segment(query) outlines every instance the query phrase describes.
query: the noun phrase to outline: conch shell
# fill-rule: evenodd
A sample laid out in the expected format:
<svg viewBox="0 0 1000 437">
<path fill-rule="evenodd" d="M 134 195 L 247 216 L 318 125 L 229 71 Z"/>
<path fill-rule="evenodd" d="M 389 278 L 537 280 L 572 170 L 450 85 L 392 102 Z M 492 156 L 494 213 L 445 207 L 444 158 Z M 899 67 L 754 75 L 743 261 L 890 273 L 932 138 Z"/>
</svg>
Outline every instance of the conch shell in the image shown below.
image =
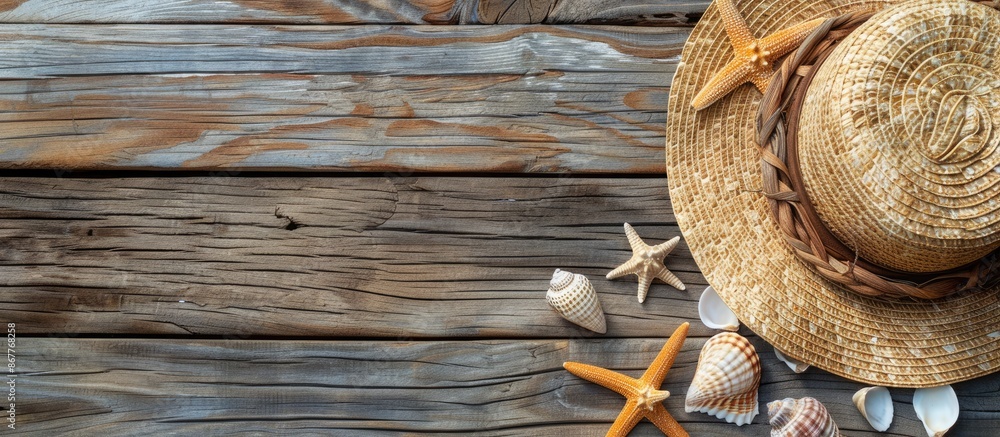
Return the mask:
<svg viewBox="0 0 1000 437">
<path fill-rule="evenodd" d="M 740 323 L 734 312 L 725 304 L 713 288 L 709 286 L 703 292 L 699 300 L 698 308 L 700 318 L 703 324 L 710 328 L 728 331 L 736 331 L 740 328 Z"/>
<path fill-rule="evenodd" d="M 757 397 L 761 371 L 759 358 L 754 348 L 746 338 L 731 332 L 725 332 L 714 336 L 706 342 L 701 351 L 695 375 L 685 399 L 685 412 L 699 411 L 741 426 L 750 422 L 760 412 Z"/>
<path fill-rule="evenodd" d="M 892 400 L 888 389 L 884 387 L 867 387 L 860 390 L 854 394 L 852 400 L 858 408 L 861 413 L 875 430 L 882 432 L 886 431 L 889 427 L 893 419 L 894 411 Z"/>
<path fill-rule="evenodd" d="M 565 319 L 589 330 L 602 334 L 606 333 L 606 323 L 603 311 L 592 284 L 585 276 L 556 269 L 551 280 L 549 289 L 546 295 L 546 299 L 551 307 Z"/>
<path fill-rule="evenodd" d="M 915 390 L 913 397 L 913 406 L 917 416 L 923 423 L 929 437 L 942 437 L 956 423 L 959 413 L 959 406 L 956 394 L 950 385 L 931 388 L 919 388 Z"/>
<path fill-rule="evenodd" d="M 770 437 L 840 437 L 839 429 L 825 407 L 816 399 L 808 397 L 798 399 L 788 398 L 767 404 L 769 421 L 772 427 Z"/>
</svg>

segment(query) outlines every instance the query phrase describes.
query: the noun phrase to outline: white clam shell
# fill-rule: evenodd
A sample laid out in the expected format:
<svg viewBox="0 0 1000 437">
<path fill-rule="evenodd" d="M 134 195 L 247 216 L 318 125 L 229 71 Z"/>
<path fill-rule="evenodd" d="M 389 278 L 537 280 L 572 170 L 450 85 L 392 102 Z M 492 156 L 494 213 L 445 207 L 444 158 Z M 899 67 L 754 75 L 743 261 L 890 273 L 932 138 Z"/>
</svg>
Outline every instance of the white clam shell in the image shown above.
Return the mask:
<svg viewBox="0 0 1000 437">
<path fill-rule="evenodd" d="M 699 315 L 703 324 L 710 328 L 728 331 L 737 331 L 741 324 L 733 311 L 729 309 L 713 288 L 709 286 L 702 293 L 698 303 Z"/>
<path fill-rule="evenodd" d="M 769 421 L 772 427 L 770 435 L 774 437 L 835 437 L 840 436 L 839 429 L 823 404 L 811 397 L 806 397 L 798 399 L 788 398 L 772 402 L 767 405 Z"/>
<path fill-rule="evenodd" d="M 759 412 L 759 407 L 757 395 L 760 381 L 760 365 L 759 358 L 754 348 L 746 338 L 731 332 L 725 332 L 712 337 L 702 348 L 695 375 L 685 397 L 685 412 L 703 412 L 739 426 L 750 423 Z"/>
<path fill-rule="evenodd" d="M 861 413 L 875 430 L 882 432 L 886 431 L 891 424 L 894 414 L 893 404 L 889 390 L 885 387 L 867 387 L 860 390 L 853 395 L 852 399 L 855 404 Z"/>
<path fill-rule="evenodd" d="M 589 330 L 602 334 L 606 333 L 606 323 L 604 314 L 596 293 L 591 283 L 585 276 L 556 269 L 551 280 L 549 289 L 546 294 L 546 299 L 551 307 L 565 319 Z"/>
<path fill-rule="evenodd" d="M 788 357 L 776 348 L 774 350 L 775 355 L 778 359 L 786 364 L 793 372 L 798 373 L 802 373 L 807 370 L 810 366 L 809 365 Z"/>
<path fill-rule="evenodd" d="M 959 406 L 957 396 L 953 389 L 950 385 L 937 387 L 916 389 L 913 396 L 913 406 L 917 416 L 923 423 L 929 437 L 942 437 L 956 423 L 959 413 Z"/>
</svg>

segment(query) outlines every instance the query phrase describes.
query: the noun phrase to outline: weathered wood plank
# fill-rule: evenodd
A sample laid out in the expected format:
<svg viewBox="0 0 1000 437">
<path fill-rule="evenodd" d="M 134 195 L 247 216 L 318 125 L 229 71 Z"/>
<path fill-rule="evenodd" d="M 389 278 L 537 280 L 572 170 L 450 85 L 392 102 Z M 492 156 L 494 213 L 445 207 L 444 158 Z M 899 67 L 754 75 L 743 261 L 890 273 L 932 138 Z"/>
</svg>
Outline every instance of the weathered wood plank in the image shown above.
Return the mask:
<svg viewBox="0 0 1000 437">
<path fill-rule="evenodd" d="M 634 375 L 640 374 L 663 344 L 663 338 L 494 341 L 203 341 L 123 339 L 24 338 L 19 338 L 17 430 L 33 435 L 77 433 L 109 435 L 159 434 L 174 432 L 183 435 L 230 434 L 276 430 L 300 433 L 348 432 L 353 435 L 454 432 L 485 435 L 603 435 L 623 404 L 619 395 L 566 373 L 560 365 L 567 360 L 591 363 Z M 704 338 L 689 338 L 663 386 L 673 394 L 664 404 L 694 436 L 760 436 L 768 433 L 765 403 L 778 398 L 812 396 L 823 401 L 846 436 L 922 436 L 924 432 L 911 406 L 912 389 L 893 389 L 896 417 L 888 433 L 875 433 L 855 409 L 850 396 L 862 386 L 812 369 L 797 376 L 775 358 L 770 347 L 751 335 L 762 361 L 761 412 L 750 425 L 738 427 L 700 413 L 684 413 L 683 402 Z M 1000 421 L 995 393 L 1000 385 L 1000 374 L 955 386 L 963 410 L 952 436 L 993 436 Z M 648 332 L 667 336 L 673 326 L 662 320 L 647 320 Z M 632 435 L 663 435 L 645 422 Z"/>
<path fill-rule="evenodd" d="M 610 87 L 601 84 L 610 74 L 552 73 L 533 75 L 488 74 L 465 76 L 380 77 L 356 75 L 293 75 L 277 74 L 189 76 L 114 76 L 2 82 L 0 104 L 10 111 L 0 113 L 0 167 L 77 169 L 88 168 L 242 169 L 263 168 L 335 169 L 345 171 L 408 171 L 595 172 L 664 173 L 663 136 L 667 88 L 661 84 L 665 75 L 644 73 L 626 76 Z"/>
<path fill-rule="evenodd" d="M 616 26 L 256 26 L 219 25 L 6 25 L 0 31 L 3 40 L 0 79 L 26 79 L 73 76 L 187 73 L 191 74 L 276 72 L 311 74 L 342 74 L 347 73 L 403 75 L 444 74 L 528 74 L 548 71 L 625 72 L 665 73 L 665 66 L 676 62 L 689 30 L 682 28 L 655 28 Z"/>
<path fill-rule="evenodd" d="M 299 177 L 218 177 L 59 179 L 18 177 L 0 179 L 0 291 L 3 297 L 0 320 L 16 320 L 25 333 L 65 332 L 111 334 L 301 335 L 383 337 L 563 337 L 589 334 L 556 316 L 545 304 L 544 293 L 555 267 L 589 275 L 599 292 L 608 318 L 609 336 L 644 336 L 648 319 L 676 320 L 678 315 L 696 313 L 696 302 L 705 283 L 683 242 L 667 264 L 690 288 L 682 293 L 664 284 L 655 284 L 645 304 L 637 303 L 635 278 L 606 281 L 604 275 L 631 255 L 621 224 L 630 221 L 649 241 L 662 241 L 677 235 L 664 178 L 605 178 Z"/>
<path fill-rule="evenodd" d="M 0 168 L 121 169 L 321 169 L 347 171 L 435 171 L 663 173 L 663 131 L 668 88 L 686 30 L 656 28 L 519 26 L 485 27 L 406 27 L 60 26 L 13 25 L 0 28 L 0 79 L 0 105 Z"/>
<path fill-rule="evenodd" d="M 609 23 L 661 26 L 692 25 L 703 12 L 710 2 L 706 0 L 667 0 L 652 2 L 640 0 L 617 0 L 613 1 L 579 0 L 570 2 L 550 0 L 374 0 L 348 1 L 326 0 L 186 0 L 180 1 L 116 0 L 85 1 L 77 0 L 9 0 L 0 2 L 0 23 L 220 23 L 291 24 L 564 24 Z"/>
<path fill-rule="evenodd" d="M 555 18 L 551 23 L 609 23 L 651 26 L 694 26 L 711 2 L 703 0 L 688 0 L 684 1 L 670 0 L 643 1 L 627 0 L 577 0 L 575 1 L 557 1 L 550 15 Z"/>
<path fill-rule="evenodd" d="M 519 24 L 540 23 L 555 24 L 578 23 L 607 23 L 654 26 L 693 26 L 704 12 L 710 2 L 699 0 L 685 2 L 674 0 L 654 2 L 647 2 L 632 0 L 583 0 L 569 1 L 547 0 L 484 0 L 479 3 L 474 15 L 481 24 Z"/>
</svg>

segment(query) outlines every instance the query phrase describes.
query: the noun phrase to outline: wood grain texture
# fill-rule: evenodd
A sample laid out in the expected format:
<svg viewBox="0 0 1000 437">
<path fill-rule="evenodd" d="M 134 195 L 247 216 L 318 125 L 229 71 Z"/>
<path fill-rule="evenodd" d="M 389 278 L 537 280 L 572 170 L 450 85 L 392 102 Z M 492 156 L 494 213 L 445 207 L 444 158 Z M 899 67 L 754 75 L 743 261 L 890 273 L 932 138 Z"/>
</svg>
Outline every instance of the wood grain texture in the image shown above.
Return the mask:
<svg viewBox="0 0 1000 437">
<path fill-rule="evenodd" d="M 621 24 L 639 26 L 694 26 L 711 2 L 704 0 L 663 1 L 607 0 L 577 0 L 569 1 L 557 1 L 550 14 L 553 19 L 552 23 L 596 23 Z"/>
<path fill-rule="evenodd" d="M 412 27 L 60 26 L 11 25 L 0 28 L 0 79 L 0 118 L 0 168 L 121 169 L 287 169 L 365 171 L 664 173 L 663 132 L 668 88 L 686 30 L 658 28 L 519 26 Z"/>
<path fill-rule="evenodd" d="M 667 0 L 659 1 L 625 0 L 604 1 L 592 0 L 561 1 L 551 0 L 232 0 L 225 1 L 197 0 L 152 1 L 148 0 L 7 0 L 0 2 L 0 23 L 101 23 L 105 24 L 128 23 L 236 23 L 273 24 L 564 24 L 607 23 L 660 26 L 693 25 L 711 2 L 705 0 Z"/>
<path fill-rule="evenodd" d="M 0 180 L 0 281 L 3 297 L 0 320 L 16 320 L 24 333 L 165 334 L 316 336 L 400 337 L 562 337 L 592 334 L 558 317 L 545 303 L 544 293 L 556 267 L 589 276 L 599 292 L 608 320 L 608 336 L 643 336 L 650 317 L 673 323 L 680 314 L 696 314 L 697 300 L 705 283 L 683 242 L 668 259 L 667 266 L 690 286 L 683 292 L 655 282 L 644 305 L 637 302 L 635 276 L 609 281 L 603 275 L 632 255 L 621 224 L 628 221 L 651 243 L 680 235 L 673 218 L 664 178 L 560 178 L 366 177 L 232 177 L 221 174 L 214 177 L 60 179 L 23 177 Z"/>
<path fill-rule="evenodd" d="M 212 435 L 278 431 L 292 433 L 371 435 L 453 433 L 485 435 L 603 435 L 623 405 L 621 396 L 569 374 L 560 367 L 567 360 L 603 366 L 637 377 L 663 346 L 664 338 L 622 339 L 571 339 L 502 341 L 222 341 L 118 339 L 24 338 L 20 339 L 18 429 L 31 435 L 79 433 L 109 435 L 161 434 Z M 771 347 L 751 335 L 762 361 L 761 412 L 751 424 L 739 427 L 700 413 L 684 413 L 683 401 L 705 337 L 689 338 L 662 386 L 673 394 L 664 405 L 695 436 L 760 436 L 768 433 L 765 403 L 778 398 L 812 396 L 823 402 L 845 435 L 898 437 L 924 435 L 911 405 L 912 389 L 892 389 L 897 416 L 887 433 L 875 433 L 857 411 L 850 398 L 861 385 L 811 369 L 797 376 L 774 357 Z M 996 412 L 995 392 L 1000 386 L 1000 375 L 955 385 L 963 411 L 951 436 L 993 436 L 1000 413 Z M 649 331 L 666 337 L 674 326 L 661 320 L 646 320 Z M 663 436 L 650 424 L 642 423 L 631 436 Z"/>
</svg>

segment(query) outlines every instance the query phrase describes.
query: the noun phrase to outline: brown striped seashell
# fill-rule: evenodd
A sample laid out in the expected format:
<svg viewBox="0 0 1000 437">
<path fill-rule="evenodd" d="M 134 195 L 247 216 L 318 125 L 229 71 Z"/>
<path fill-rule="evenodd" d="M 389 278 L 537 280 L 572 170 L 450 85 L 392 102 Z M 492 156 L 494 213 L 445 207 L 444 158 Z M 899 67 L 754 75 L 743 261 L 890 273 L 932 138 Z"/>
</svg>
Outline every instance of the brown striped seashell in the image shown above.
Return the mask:
<svg viewBox="0 0 1000 437">
<path fill-rule="evenodd" d="M 840 437 L 839 429 L 823 404 L 811 397 L 797 399 L 789 398 L 772 402 L 767 405 L 768 410 L 769 422 L 772 426 L 771 437 Z"/>
<path fill-rule="evenodd" d="M 751 422 L 759 412 L 758 397 L 757 397 L 761 370 L 759 358 L 754 348 L 746 338 L 731 332 L 725 332 L 714 336 L 706 342 L 701 351 L 695 375 L 686 395 L 685 412 L 702 412 L 741 426 Z"/>
<path fill-rule="evenodd" d="M 606 322 L 602 308 L 592 284 L 585 276 L 556 269 L 550 282 L 550 287 L 546 294 L 546 298 L 550 306 L 565 319 L 589 330 L 602 334 L 606 333 Z"/>
</svg>

